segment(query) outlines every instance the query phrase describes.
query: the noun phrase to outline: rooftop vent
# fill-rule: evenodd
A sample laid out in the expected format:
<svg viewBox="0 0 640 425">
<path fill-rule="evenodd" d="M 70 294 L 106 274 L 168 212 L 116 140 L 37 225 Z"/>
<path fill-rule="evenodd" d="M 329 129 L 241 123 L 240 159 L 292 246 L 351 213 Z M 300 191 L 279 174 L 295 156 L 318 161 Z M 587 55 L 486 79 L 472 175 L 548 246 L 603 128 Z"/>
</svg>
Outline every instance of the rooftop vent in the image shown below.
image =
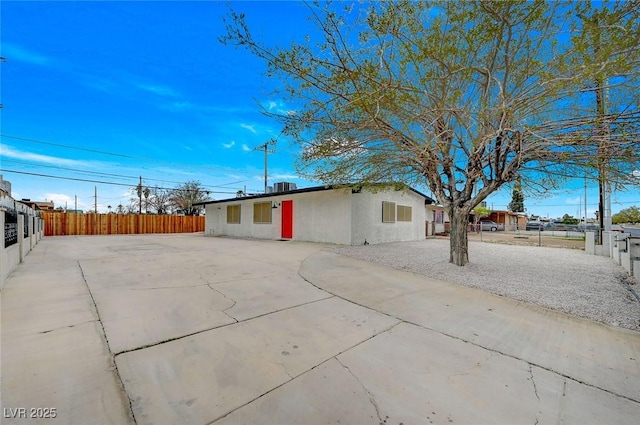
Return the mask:
<svg viewBox="0 0 640 425">
<path fill-rule="evenodd" d="M 287 182 L 278 182 L 273 185 L 273 192 L 285 192 L 295 190 L 297 188 L 295 183 Z"/>
</svg>

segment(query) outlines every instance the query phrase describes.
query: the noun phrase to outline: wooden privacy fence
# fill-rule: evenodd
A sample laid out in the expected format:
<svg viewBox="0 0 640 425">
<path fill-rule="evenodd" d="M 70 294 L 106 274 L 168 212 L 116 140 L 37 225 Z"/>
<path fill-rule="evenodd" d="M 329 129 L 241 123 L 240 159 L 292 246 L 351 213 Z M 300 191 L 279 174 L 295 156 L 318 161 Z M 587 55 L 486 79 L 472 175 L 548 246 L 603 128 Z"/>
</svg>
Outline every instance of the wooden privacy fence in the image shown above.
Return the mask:
<svg viewBox="0 0 640 425">
<path fill-rule="evenodd" d="M 157 233 L 187 233 L 204 231 L 205 223 L 205 216 L 153 215 L 123 214 L 85 214 L 54 212 L 43 212 L 42 216 L 44 223 L 44 236 L 80 235 L 140 234 Z"/>
</svg>

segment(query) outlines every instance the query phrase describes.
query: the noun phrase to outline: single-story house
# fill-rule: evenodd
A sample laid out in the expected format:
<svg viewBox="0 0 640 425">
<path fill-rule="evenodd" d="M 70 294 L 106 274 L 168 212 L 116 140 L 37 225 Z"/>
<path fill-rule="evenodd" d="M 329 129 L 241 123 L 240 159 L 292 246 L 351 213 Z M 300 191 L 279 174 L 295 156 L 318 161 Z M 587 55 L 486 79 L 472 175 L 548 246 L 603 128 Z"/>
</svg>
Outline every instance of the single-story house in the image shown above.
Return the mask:
<svg viewBox="0 0 640 425">
<path fill-rule="evenodd" d="M 432 236 L 441 234 L 445 233 L 448 228 L 449 218 L 448 214 L 446 210 L 443 206 L 438 204 L 433 203 L 425 205 L 426 213 L 426 236 Z"/>
<path fill-rule="evenodd" d="M 434 202 L 431 198 L 409 187 L 400 189 L 384 186 L 373 188 L 359 188 L 339 186 L 320 186 L 210 201 L 197 204 L 205 206 L 205 234 L 212 236 L 227 236 L 279 240 L 293 240 L 353 245 L 371 244 L 388 242 L 420 240 L 424 239 L 426 229 L 425 204 Z"/>
<path fill-rule="evenodd" d="M 506 231 L 524 230 L 526 226 L 527 220 L 525 213 L 517 213 L 509 211 L 499 210 L 492 210 L 490 215 L 485 219 L 491 220 L 497 223 L 504 225 Z"/>
</svg>

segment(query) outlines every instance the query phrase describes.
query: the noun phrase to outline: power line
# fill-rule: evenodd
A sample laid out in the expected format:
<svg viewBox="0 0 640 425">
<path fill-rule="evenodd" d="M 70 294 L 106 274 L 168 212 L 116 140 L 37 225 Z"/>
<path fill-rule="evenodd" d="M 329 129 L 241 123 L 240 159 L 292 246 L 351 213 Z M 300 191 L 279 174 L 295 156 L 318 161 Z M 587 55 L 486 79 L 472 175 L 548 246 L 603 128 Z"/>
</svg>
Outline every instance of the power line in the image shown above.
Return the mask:
<svg viewBox="0 0 640 425">
<path fill-rule="evenodd" d="M 95 183 L 118 186 L 129 187 L 129 188 L 134 187 L 136 185 L 121 183 L 104 181 L 87 179 L 76 178 L 59 176 L 50 175 L 38 173 L 32 173 L 21 171 L 5 169 L 0 169 L 0 171 L 10 173 L 29 175 L 39 177 L 51 178 L 65 180 Z M 236 192 L 209 191 L 207 191 L 211 193 L 228 194 L 236 194 Z M 170 190 L 176 190 L 176 188 L 156 187 L 157 189 Z"/>
<path fill-rule="evenodd" d="M 25 138 L 16 136 L 1 134 L 0 137 L 29 142 L 34 143 L 47 145 L 59 147 L 76 150 L 83 151 L 105 155 L 135 159 L 142 159 L 133 156 L 116 153 L 82 148 L 66 145 L 55 143 L 42 141 L 34 139 Z"/>
<path fill-rule="evenodd" d="M 138 180 L 139 176 L 133 176 L 118 174 L 98 172 L 58 166 L 39 164 L 21 161 L 9 160 L 3 160 L 3 162 L 46 168 L 58 169 L 59 170 L 76 172 L 91 175 L 121 178 Z M 203 187 L 222 188 L 236 184 L 246 182 L 254 179 L 249 179 L 247 180 L 242 180 L 228 183 L 221 185 L 206 185 L 202 184 Z M 145 181 L 156 181 L 168 183 L 182 184 L 185 182 L 172 181 L 163 179 L 151 178 L 145 178 Z"/>
<path fill-rule="evenodd" d="M 170 165 L 181 165 L 191 167 L 199 167 L 231 173 L 234 173 L 238 170 L 212 165 L 202 165 L 164 161 L 151 158 L 128 155 L 119 153 L 106 151 L 83 148 L 75 146 L 58 143 L 49 142 L 35 139 L 22 137 L 18 136 L 8 135 L 0 133 L 1 138 L 24 141 L 26 142 L 40 144 L 87 152 L 93 153 L 142 161 L 153 163 L 162 163 Z"/>
</svg>

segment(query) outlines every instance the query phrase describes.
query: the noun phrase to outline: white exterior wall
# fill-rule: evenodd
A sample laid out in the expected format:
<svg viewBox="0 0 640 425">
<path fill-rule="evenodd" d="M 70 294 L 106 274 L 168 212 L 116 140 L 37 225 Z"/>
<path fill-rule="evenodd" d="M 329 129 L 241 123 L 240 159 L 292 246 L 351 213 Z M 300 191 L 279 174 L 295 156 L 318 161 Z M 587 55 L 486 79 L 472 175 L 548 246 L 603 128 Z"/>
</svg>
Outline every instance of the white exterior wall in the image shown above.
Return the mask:
<svg viewBox="0 0 640 425">
<path fill-rule="evenodd" d="M 353 245 L 363 244 L 366 238 L 368 243 L 378 243 L 396 241 L 421 240 L 425 238 L 425 219 L 424 198 L 411 191 L 380 192 L 374 193 L 363 190 L 361 193 L 352 193 L 350 188 L 344 188 L 277 195 L 266 197 L 246 199 L 240 198 L 205 206 L 206 213 L 205 234 L 212 236 L 224 236 L 265 239 L 280 239 L 282 227 L 282 200 L 293 200 L 293 240 Z M 382 205 L 383 201 L 394 202 L 398 205 L 412 206 L 412 222 L 382 223 Z M 267 224 L 253 224 L 253 205 L 258 202 L 271 202 L 279 207 L 272 209 L 272 221 Z M 228 224 L 226 214 L 228 205 L 241 204 L 240 224 Z"/>
<path fill-rule="evenodd" d="M 375 193 L 364 190 L 360 193 L 354 193 L 352 213 L 353 229 L 350 245 L 362 245 L 366 241 L 372 244 L 399 241 L 421 240 L 425 238 L 425 217 L 424 198 L 411 191 L 382 191 Z M 382 218 L 382 201 L 392 202 L 396 203 L 396 221 L 392 223 L 383 223 Z M 410 206 L 412 209 L 412 220 L 408 222 L 397 221 L 397 205 Z"/>
<path fill-rule="evenodd" d="M 351 198 L 350 189 L 338 189 L 321 191 L 278 195 L 263 198 L 239 199 L 213 204 L 209 204 L 205 206 L 206 213 L 205 234 L 213 236 L 227 236 L 266 239 L 277 239 L 281 238 L 282 220 L 282 200 L 293 200 L 293 240 L 347 244 L 351 242 Z M 253 224 L 253 204 L 259 202 L 273 202 L 279 207 L 272 209 L 272 219 L 270 224 Z M 228 224 L 226 216 L 227 205 L 241 204 L 241 224 Z"/>
<path fill-rule="evenodd" d="M 294 218 L 293 239 L 298 240 L 342 244 L 347 245 L 351 244 L 352 236 L 352 198 L 351 189 L 337 189 L 297 194 L 290 197 L 293 201 L 293 212 Z"/>
</svg>

